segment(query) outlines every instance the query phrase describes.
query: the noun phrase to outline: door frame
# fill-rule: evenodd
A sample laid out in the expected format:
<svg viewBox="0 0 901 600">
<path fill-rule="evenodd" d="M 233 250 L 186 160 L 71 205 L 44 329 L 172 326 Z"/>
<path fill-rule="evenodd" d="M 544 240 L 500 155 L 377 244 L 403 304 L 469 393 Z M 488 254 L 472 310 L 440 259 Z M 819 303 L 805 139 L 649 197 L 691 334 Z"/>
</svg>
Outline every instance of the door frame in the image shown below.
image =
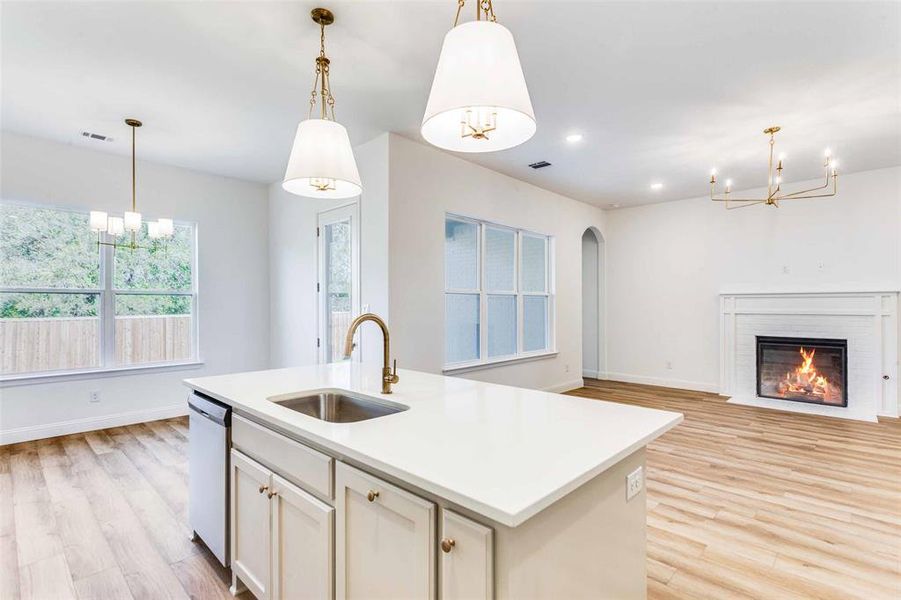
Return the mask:
<svg viewBox="0 0 901 600">
<path fill-rule="evenodd" d="M 352 316 L 359 315 L 361 303 L 360 292 L 360 216 L 359 203 L 355 200 L 345 204 L 318 212 L 317 217 L 317 353 L 317 363 L 322 364 L 327 363 L 327 344 L 325 340 L 327 334 L 326 327 L 328 322 L 326 296 L 324 281 L 326 253 L 324 247 L 325 239 L 321 232 L 325 226 L 346 220 L 350 220 L 351 232 L 351 310 Z M 362 354 L 362 340 L 358 340 L 351 359 L 355 362 L 360 362 Z"/>
</svg>

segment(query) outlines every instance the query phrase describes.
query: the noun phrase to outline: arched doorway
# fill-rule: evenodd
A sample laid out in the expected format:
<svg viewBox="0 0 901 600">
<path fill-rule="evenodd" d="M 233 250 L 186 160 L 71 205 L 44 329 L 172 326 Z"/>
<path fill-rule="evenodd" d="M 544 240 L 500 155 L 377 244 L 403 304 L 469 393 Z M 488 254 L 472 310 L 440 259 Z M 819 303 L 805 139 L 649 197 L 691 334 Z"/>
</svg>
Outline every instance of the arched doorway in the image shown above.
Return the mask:
<svg viewBox="0 0 901 600">
<path fill-rule="evenodd" d="M 606 378 L 606 366 L 604 330 L 605 323 L 604 260 L 604 248 L 603 237 L 597 229 L 590 227 L 583 232 L 582 241 L 582 377 L 601 379 Z"/>
</svg>

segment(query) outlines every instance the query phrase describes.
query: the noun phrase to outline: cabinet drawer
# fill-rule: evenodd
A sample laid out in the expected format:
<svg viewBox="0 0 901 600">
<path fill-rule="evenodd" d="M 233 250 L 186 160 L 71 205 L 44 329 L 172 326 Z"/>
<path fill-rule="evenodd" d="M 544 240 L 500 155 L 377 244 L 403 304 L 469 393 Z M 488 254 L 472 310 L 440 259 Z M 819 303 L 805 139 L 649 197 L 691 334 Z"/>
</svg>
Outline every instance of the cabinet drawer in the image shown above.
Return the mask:
<svg viewBox="0 0 901 600">
<path fill-rule="evenodd" d="M 281 475 L 304 488 L 325 498 L 332 499 L 333 481 L 333 458 L 235 414 L 232 420 L 232 444 L 246 454 L 265 464 Z"/>
<path fill-rule="evenodd" d="M 493 530 L 487 527 L 446 509 L 442 509 L 441 514 L 439 575 L 441 600 L 491 600 L 494 596 L 493 565 Z"/>
</svg>

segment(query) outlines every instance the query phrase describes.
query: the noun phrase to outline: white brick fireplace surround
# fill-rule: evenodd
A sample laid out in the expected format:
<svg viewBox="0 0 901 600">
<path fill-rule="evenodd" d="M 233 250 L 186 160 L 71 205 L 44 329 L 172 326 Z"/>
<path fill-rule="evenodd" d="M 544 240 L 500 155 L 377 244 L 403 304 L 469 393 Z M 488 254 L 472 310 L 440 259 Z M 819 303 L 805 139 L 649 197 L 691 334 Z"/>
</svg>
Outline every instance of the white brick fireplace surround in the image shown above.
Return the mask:
<svg viewBox="0 0 901 600">
<path fill-rule="evenodd" d="M 720 294 L 720 394 L 731 396 L 729 402 L 748 405 L 875 422 L 877 415 L 897 417 L 899 413 L 898 383 L 898 291 L 882 292 L 764 293 Z M 848 407 L 829 406 L 758 397 L 756 391 L 756 336 L 847 339 L 847 379 Z"/>
</svg>

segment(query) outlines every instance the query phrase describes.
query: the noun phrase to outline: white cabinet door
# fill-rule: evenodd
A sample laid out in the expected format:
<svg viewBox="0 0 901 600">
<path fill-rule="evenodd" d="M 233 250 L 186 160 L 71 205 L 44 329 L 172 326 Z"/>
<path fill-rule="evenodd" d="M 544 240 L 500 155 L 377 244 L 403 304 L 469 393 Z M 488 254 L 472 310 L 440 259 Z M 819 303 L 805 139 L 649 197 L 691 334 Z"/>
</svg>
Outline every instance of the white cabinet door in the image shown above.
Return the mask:
<svg viewBox="0 0 901 600">
<path fill-rule="evenodd" d="M 272 476 L 272 509 L 273 513 L 272 532 L 273 577 L 271 594 L 272 598 L 296 600 L 307 599 L 329 599 L 333 597 L 333 559 L 332 532 L 335 510 L 277 475 Z"/>
<path fill-rule="evenodd" d="M 493 564 L 493 533 L 492 529 L 447 510 L 442 509 L 441 514 L 440 555 L 439 564 L 440 596 L 442 600 L 488 600 L 494 597 Z"/>
<path fill-rule="evenodd" d="M 435 597 L 435 508 L 433 504 L 370 475 L 341 463 L 336 463 L 336 595 L 339 600 L 350 599 L 429 599 Z"/>
<path fill-rule="evenodd" d="M 231 450 L 231 551 L 233 572 L 250 590 L 258 600 L 268 600 L 270 596 L 271 561 L 270 556 L 271 541 L 270 500 L 267 493 L 271 486 L 272 472 L 235 450 Z"/>
</svg>

